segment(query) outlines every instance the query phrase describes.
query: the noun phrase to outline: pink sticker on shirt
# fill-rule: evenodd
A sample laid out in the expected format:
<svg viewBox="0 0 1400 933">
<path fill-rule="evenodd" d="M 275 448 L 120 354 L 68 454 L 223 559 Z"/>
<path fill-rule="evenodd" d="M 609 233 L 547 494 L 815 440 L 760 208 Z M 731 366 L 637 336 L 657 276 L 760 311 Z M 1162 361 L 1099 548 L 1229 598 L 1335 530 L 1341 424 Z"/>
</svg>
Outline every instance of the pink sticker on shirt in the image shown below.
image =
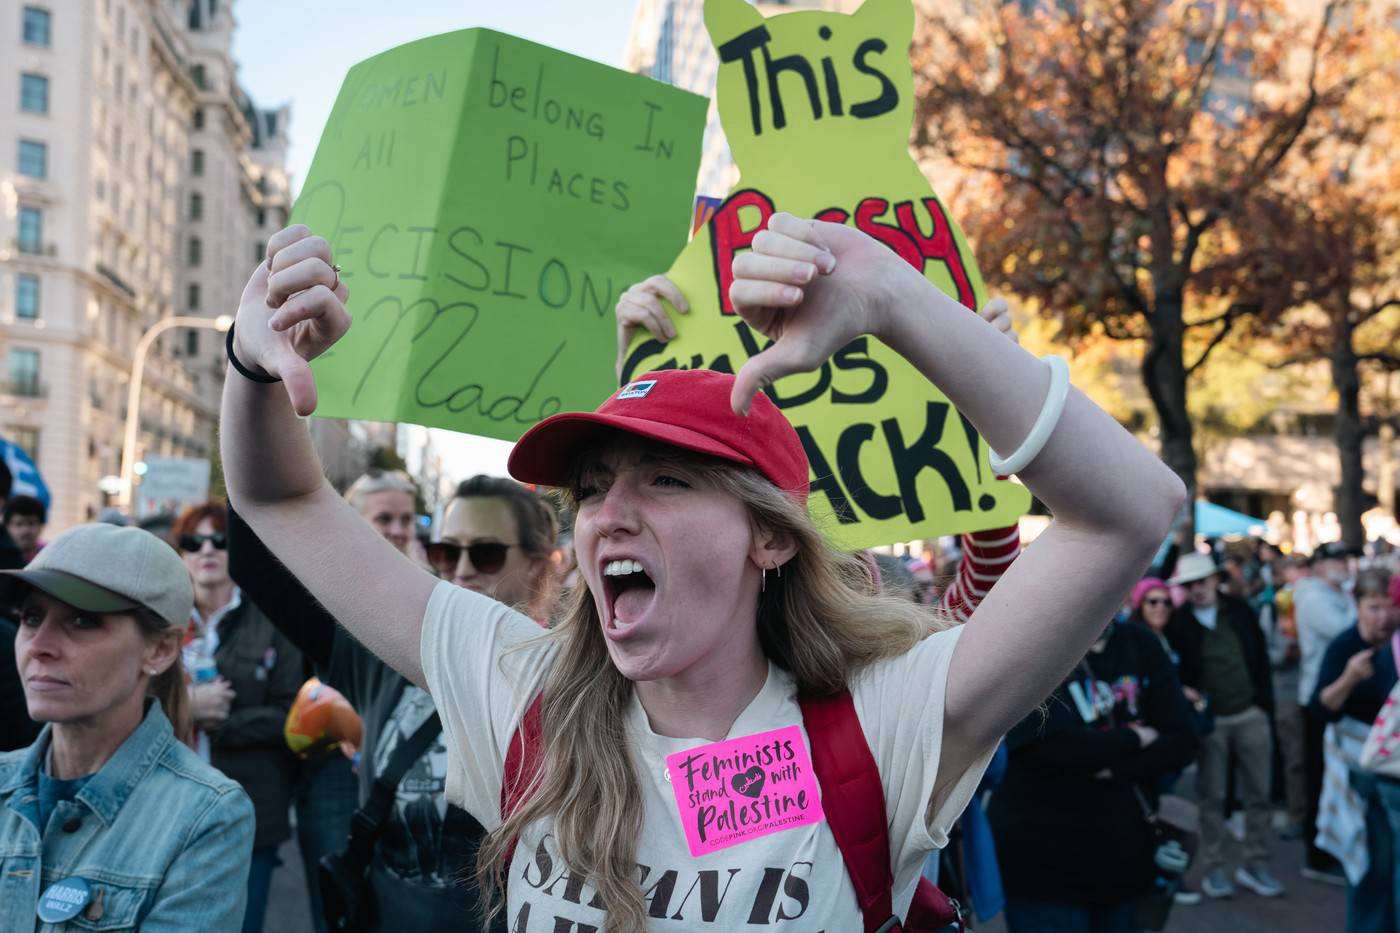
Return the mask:
<svg viewBox="0 0 1400 933">
<path fill-rule="evenodd" d="M 792 726 L 774 731 L 710 744 L 668 756 L 665 761 L 692 856 L 700 856 L 763 836 L 824 820 L 818 786 L 800 726 Z"/>
</svg>

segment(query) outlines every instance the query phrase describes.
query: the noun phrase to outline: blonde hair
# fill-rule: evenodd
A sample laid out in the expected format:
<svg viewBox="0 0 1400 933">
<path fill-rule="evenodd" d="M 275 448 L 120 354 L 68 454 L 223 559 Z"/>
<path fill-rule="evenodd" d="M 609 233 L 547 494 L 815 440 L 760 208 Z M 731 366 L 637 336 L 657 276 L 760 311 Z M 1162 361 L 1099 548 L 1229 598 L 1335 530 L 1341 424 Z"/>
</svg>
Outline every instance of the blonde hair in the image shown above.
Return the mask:
<svg viewBox="0 0 1400 933">
<path fill-rule="evenodd" d="M 510 849 L 528 825 L 549 817 L 564 861 L 593 884 L 606 908 L 605 933 L 646 929 L 646 909 L 635 874 L 638 840 L 643 824 L 643 791 L 630 754 L 616 754 L 629 745 L 624 721 L 634 686 L 610 662 L 593 599 L 585 586 L 571 591 L 552 630 L 541 638 L 559 643 L 557 656 L 543 687 L 540 705 L 540 766 L 513 814 L 485 838 L 479 851 L 477 874 L 488 924 L 503 907 Z M 797 551 L 776 580 L 770 577 L 758 601 L 756 620 L 760 644 L 767 658 L 793 675 L 799 692 L 828 696 L 846 688 L 853 673 L 866 665 L 907 652 L 924 637 L 952 623 L 907 600 L 875 593 L 869 571 L 858 557 L 831 548 L 802 506 L 757 472 L 701 455 L 680 453 L 678 459 L 745 503 L 756 526 L 796 543 Z"/>
<path fill-rule="evenodd" d="M 416 499 L 417 489 L 408 474 L 400 470 L 386 470 L 372 468 L 353 482 L 343 495 L 345 499 L 356 511 L 360 510 L 364 499 L 368 496 L 387 491 L 403 492 Z"/>
<path fill-rule="evenodd" d="M 155 698 L 160 703 L 177 739 L 187 745 L 193 746 L 193 723 L 185 671 L 180 653 L 177 649 L 173 663 L 162 673 L 151 678 L 146 694 Z M 151 638 L 176 637 L 177 627 L 171 625 L 153 611 L 139 606 L 132 613 L 141 629 Z"/>
</svg>

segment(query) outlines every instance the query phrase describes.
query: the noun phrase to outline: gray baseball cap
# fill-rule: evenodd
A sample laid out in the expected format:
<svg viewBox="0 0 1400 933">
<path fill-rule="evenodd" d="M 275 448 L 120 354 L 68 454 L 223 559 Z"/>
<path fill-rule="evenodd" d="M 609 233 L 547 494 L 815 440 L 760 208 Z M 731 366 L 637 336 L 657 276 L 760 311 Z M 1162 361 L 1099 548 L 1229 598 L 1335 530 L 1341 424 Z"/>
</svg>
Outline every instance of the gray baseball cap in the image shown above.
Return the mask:
<svg viewBox="0 0 1400 933">
<path fill-rule="evenodd" d="M 9 605 L 18 599 L 26 584 L 82 611 L 102 613 L 127 611 L 139 607 L 145 608 L 173 626 L 185 626 L 189 621 L 193 604 L 193 589 L 187 567 L 172 547 L 162 539 L 140 529 L 93 522 L 68 529 L 43 548 L 24 569 L 0 571 L 0 605 Z"/>
</svg>

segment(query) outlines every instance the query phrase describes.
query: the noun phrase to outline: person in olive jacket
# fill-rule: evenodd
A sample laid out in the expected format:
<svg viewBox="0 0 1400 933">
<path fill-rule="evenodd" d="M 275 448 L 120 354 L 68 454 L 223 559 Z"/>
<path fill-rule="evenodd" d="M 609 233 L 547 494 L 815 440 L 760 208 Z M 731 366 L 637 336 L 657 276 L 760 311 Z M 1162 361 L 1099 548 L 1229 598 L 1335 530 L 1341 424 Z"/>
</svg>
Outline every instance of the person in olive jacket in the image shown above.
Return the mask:
<svg viewBox="0 0 1400 933">
<path fill-rule="evenodd" d="M 1220 573 L 1210 555 L 1193 552 L 1183 555 L 1169 584 L 1186 588 L 1188 602 L 1174 610 L 1163 632 L 1178 658 L 1181 683 L 1207 697 L 1214 716 L 1214 728 L 1203 737 L 1198 768 L 1198 795 L 1201 813 L 1201 848 L 1205 871 L 1201 889 L 1208 898 L 1230 897 L 1236 890 L 1226 869 L 1226 837 L 1223 814 L 1228 761 L 1234 758 L 1246 822 L 1243 859 L 1232 879 L 1260 896 L 1275 897 L 1285 890 L 1269 868 L 1270 851 L 1266 843 L 1270 833 L 1269 787 L 1272 753 L 1271 720 L 1274 707 L 1271 672 L 1264 636 L 1253 610 L 1242 600 L 1220 593 Z"/>
<path fill-rule="evenodd" d="M 291 837 L 289 811 L 298 775 L 298 761 L 286 745 L 283 730 L 289 710 L 304 679 L 303 655 L 249 599 L 245 599 L 229 574 L 226 505 L 214 501 L 189 508 L 177 518 L 171 533 L 194 583 L 195 603 L 182 656 L 192 679 L 191 704 L 197 732 L 196 748 L 211 764 L 243 786 L 255 806 L 256 828 L 243 933 L 260 933 L 279 845 Z"/>
</svg>

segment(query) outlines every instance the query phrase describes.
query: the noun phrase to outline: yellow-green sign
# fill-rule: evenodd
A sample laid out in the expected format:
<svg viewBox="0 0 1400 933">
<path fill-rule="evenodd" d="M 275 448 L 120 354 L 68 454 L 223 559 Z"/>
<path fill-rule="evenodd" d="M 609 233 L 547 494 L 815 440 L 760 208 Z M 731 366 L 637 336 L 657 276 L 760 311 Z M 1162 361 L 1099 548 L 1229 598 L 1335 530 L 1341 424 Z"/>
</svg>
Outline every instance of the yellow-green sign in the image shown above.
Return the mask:
<svg viewBox="0 0 1400 933">
<path fill-rule="evenodd" d="M 720 60 L 717 89 L 720 118 L 742 176 L 714 216 L 699 230 L 668 272 L 690 301 L 690 314 L 675 317 L 679 337 L 667 344 L 639 338 L 628 351 L 624 379 L 661 367 L 706 368 L 733 372 L 767 345 L 727 305 L 732 262 L 776 210 L 852 224 L 888 246 L 972 310 L 985 300 L 983 283 L 965 238 L 907 151 L 914 95 L 908 55 L 915 15 L 909 0 L 868 0 L 852 15 L 805 10 L 766 17 L 743 0 L 706 0 L 704 20 Z M 815 373 L 785 377 L 768 391 L 800 433 L 813 468 L 813 507 L 834 539 L 851 548 L 1010 525 L 1029 507 L 1030 495 L 1021 485 L 995 479 L 988 466 L 986 444 L 941 394 L 907 363 L 872 337 L 851 342 Z"/>
<path fill-rule="evenodd" d="M 704 97 L 490 30 L 470 29 L 419 40 L 360 62 L 346 77 L 292 216 L 329 240 L 350 292 L 351 332 L 314 366 L 322 416 L 412 422 L 512 440 L 543 418 L 561 410 L 592 409 L 614 389 L 614 307 L 620 291 L 671 263 L 685 242 L 707 103 Z"/>
</svg>

